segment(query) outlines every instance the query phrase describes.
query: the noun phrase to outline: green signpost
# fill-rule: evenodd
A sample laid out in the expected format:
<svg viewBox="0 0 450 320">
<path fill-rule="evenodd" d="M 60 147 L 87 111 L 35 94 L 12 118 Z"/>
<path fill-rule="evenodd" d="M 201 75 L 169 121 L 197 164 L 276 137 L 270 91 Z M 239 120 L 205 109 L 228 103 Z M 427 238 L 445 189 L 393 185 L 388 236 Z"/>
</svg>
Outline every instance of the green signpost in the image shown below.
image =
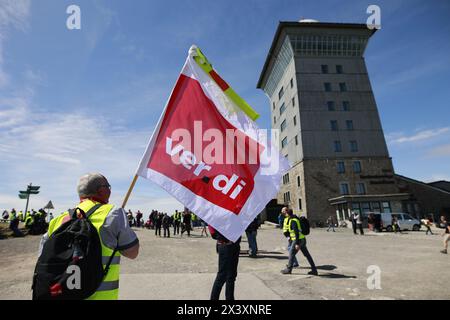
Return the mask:
<svg viewBox="0 0 450 320">
<path fill-rule="evenodd" d="M 25 217 L 28 209 L 30 194 L 38 194 L 39 192 L 40 186 L 33 186 L 31 182 L 27 187 L 27 190 L 25 191 L 19 191 L 19 195 L 18 195 L 20 199 L 27 199 L 26 207 L 25 210 L 24 215 Z"/>
</svg>

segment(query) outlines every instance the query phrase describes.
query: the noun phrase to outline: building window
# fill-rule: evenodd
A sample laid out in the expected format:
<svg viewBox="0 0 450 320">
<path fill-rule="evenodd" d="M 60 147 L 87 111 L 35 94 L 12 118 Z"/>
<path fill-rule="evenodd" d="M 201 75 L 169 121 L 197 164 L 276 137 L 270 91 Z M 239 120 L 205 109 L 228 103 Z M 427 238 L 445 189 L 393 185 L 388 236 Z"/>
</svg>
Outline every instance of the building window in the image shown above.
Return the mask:
<svg viewBox="0 0 450 320">
<path fill-rule="evenodd" d="M 350 111 L 350 106 L 348 101 L 344 101 L 342 102 L 343 106 L 343 110 L 346 111 Z"/>
<path fill-rule="evenodd" d="M 276 119 L 275 115 L 273 119 L 274 123 L 275 125 L 276 123 Z"/>
<path fill-rule="evenodd" d="M 291 78 L 290 83 L 291 88 L 293 88 L 293 78 Z"/>
<path fill-rule="evenodd" d="M 285 194 L 284 192 L 284 203 L 286 204 L 290 203 L 290 192 L 286 192 Z"/>
<path fill-rule="evenodd" d="M 372 211 L 377 213 L 381 213 L 381 209 L 380 204 L 379 202 L 371 202 L 371 205 Z"/>
<path fill-rule="evenodd" d="M 287 144 L 287 137 L 285 137 L 282 141 L 282 148 L 284 148 Z"/>
<path fill-rule="evenodd" d="M 328 72 L 328 65 L 321 65 L 321 70 L 323 74 L 327 74 Z"/>
<path fill-rule="evenodd" d="M 387 213 L 391 213 L 392 212 L 391 209 L 390 202 L 382 202 L 383 210 L 383 212 Z"/>
<path fill-rule="evenodd" d="M 280 129 L 281 127 L 281 132 L 283 132 L 284 131 L 286 127 L 286 122 L 287 124 L 286 120 L 283 120 L 282 124 L 281 122 L 281 126 Z"/>
<path fill-rule="evenodd" d="M 297 176 L 297 186 L 300 187 L 301 183 L 300 176 Z"/>
<path fill-rule="evenodd" d="M 341 174 L 344 173 L 345 173 L 345 163 L 343 161 L 339 161 L 338 163 L 337 161 L 337 172 Z"/>
<path fill-rule="evenodd" d="M 280 108 L 280 117 L 282 115 L 286 108 L 285 103 L 283 102 Z"/>
<path fill-rule="evenodd" d="M 299 210 L 302 210 L 302 200 L 300 197 L 298 200 L 299 208 Z"/>
<path fill-rule="evenodd" d="M 351 152 L 358 152 L 358 148 L 357 141 L 353 140 L 351 141 L 350 142 L 350 148 Z"/>
<path fill-rule="evenodd" d="M 298 145 L 298 136 L 296 135 L 294 139 L 295 139 L 295 145 Z"/>
<path fill-rule="evenodd" d="M 338 124 L 336 120 L 331 120 L 330 122 L 331 130 L 334 131 L 338 131 Z"/>
<path fill-rule="evenodd" d="M 341 92 L 346 92 L 347 90 L 346 83 L 339 83 L 339 87 Z"/>
<path fill-rule="evenodd" d="M 340 191 L 341 195 L 348 195 L 349 193 L 349 187 L 348 183 L 340 183 Z"/>
<path fill-rule="evenodd" d="M 366 194 L 366 190 L 365 185 L 364 183 L 357 183 L 356 186 L 356 190 L 357 194 L 362 195 Z"/>
<path fill-rule="evenodd" d="M 331 92 L 332 90 L 331 83 L 327 83 L 329 82 L 325 83 L 324 84 L 324 90 L 327 92 Z"/>
<path fill-rule="evenodd" d="M 334 101 L 327 101 L 328 112 L 329 111 L 335 111 L 335 106 Z"/>
<path fill-rule="evenodd" d="M 334 141 L 334 151 L 337 152 L 342 152 L 342 148 L 341 143 L 340 141 Z"/>
<path fill-rule="evenodd" d="M 283 97 L 284 93 L 284 89 L 282 86 L 278 94 L 279 99 L 281 99 Z"/>
<path fill-rule="evenodd" d="M 296 117 L 295 115 L 293 119 L 294 126 L 296 126 L 297 122 Z"/>
<path fill-rule="evenodd" d="M 283 183 L 284 185 L 289 183 L 289 173 L 286 173 L 283 177 Z"/>
<path fill-rule="evenodd" d="M 353 126 L 353 121 L 351 120 L 346 120 L 346 124 L 347 130 L 351 130 L 350 131 L 354 129 Z"/>
<path fill-rule="evenodd" d="M 353 169 L 354 173 L 361 173 L 361 162 L 359 161 L 354 161 L 353 164 Z"/>
<path fill-rule="evenodd" d="M 365 213 L 370 212 L 370 203 L 368 202 L 362 202 L 361 205 L 362 213 Z"/>
<path fill-rule="evenodd" d="M 292 106 L 295 107 L 295 97 L 293 97 L 292 100 Z"/>
<path fill-rule="evenodd" d="M 336 73 L 341 74 L 343 73 L 343 70 L 342 65 L 336 65 Z"/>
</svg>

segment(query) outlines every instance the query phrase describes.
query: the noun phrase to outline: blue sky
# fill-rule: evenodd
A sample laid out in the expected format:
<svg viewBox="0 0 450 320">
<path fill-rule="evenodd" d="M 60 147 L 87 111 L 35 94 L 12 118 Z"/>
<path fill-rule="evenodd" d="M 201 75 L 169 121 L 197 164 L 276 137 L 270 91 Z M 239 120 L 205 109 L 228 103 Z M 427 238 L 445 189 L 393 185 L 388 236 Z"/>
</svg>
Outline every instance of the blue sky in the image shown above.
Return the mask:
<svg viewBox="0 0 450 320">
<path fill-rule="evenodd" d="M 31 207 L 37 209 L 52 200 L 59 212 L 76 204 L 76 185 L 78 177 L 86 172 L 100 171 L 108 177 L 113 187 L 111 202 L 120 204 L 143 152 L 192 44 L 198 45 L 211 61 L 221 76 L 262 115 L 257 124 L 264 128 L 270 128 L 268 99 L 256 84 L 279 21 L 298 21 L 301 17 L 327 22 L 346 22 L 365 23 L 368 16 L 366 9 L 371 3 L 381 6 L 381 28 L 371 40 L 365 54 L 368 69 L 389 149 L 397 173 L 425 181 L 450 179 L 450 111 L 449 107 L 450 89 L 450 1 L 351 1 L 347 0 L 305 1 L 264 0 L 257 1 L 215 0 L 168 1 L 72 0 L 0 0 L 0 209 L 24 208 L 25 203 L 16 196 L 29 183 L 41 185 L 41 194 L 32 198 Z M 169 211 L 183 206 L 151 182 L 140 179 L 129 202 L 129 209 L 148 211 L 152 208 Z M 76 3 L 81 9 L 81 30 L 67 30 L 66 25 L 66 7 Z"/>
</svg>

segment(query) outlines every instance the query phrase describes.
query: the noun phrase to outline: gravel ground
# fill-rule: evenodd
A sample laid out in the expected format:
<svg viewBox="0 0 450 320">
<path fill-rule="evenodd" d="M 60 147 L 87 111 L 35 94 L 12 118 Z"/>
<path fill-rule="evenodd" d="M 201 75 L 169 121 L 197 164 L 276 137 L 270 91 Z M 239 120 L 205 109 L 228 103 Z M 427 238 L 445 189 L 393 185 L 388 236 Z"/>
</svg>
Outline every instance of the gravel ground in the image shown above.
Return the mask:
<svg viewBox="0 0 450 320">
<path fill-rule="evenodd" d="M 235 298 L 253 300 L 270 299 L 450 299 L 450 287 L 445 283 L 450 277 L 450 256 L 439 253 L 442 246 L 441 235 L 427 236 L 424 231 L 401 234 L 383 233 L 378 234 L 367 232 L 365 236 L 353 235 L 352 230 L 339 228 L 335 233 L 320 229 L 313 229 L 307 238 L 309 250 L 319 268 L 319 276 L 309 276 L 306 259 L 298 253 L 301 268 L 296 268 L 291 275 L 283 275 L 279 273 L 287 262 L 286 241 L 279 230 L 272 225 L 263 225 L 258 234 L 259 258 L 251 259 L 244 254 L 248 246 L 244 235 L 242 242 Z M 189 239 L 186 235 L 182 237 L 160 238 L 155 236 L 152 230 L 137 229 L 141 245 L 140 256 L 135 260 L 122 259 L 120 299 L 208 299 L 217 268 L 217 259 L 214 242 L 211 238 L 200 237 L 200 229 L 195 230 Z M 31 280 L 40 239 L 39 235 L 22 238 L 12 238 L 0 240 L 0 299 L 31 299 Z M 380 272 L 380 289 L 368 289 L 368 266 L 378 266 Z"/>
</svg>

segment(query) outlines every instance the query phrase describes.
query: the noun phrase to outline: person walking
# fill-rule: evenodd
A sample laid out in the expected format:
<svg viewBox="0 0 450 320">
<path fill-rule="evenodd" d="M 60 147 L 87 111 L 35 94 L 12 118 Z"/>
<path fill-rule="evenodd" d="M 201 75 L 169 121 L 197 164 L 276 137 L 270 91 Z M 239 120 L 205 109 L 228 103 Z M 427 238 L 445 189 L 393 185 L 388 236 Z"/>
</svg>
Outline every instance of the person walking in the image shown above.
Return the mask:
<svg viewBox="0 0 450 320">
<path fill-rule="evenodd" d="M 294 263 L 294 259 L 299 249 L 308 261 L 311 267 L 311 271 L 307 273 L 310 275 L 318 275 L 318 272 L 312 257 L 309 252 L 306 245 L 306 237 L 302 233 L 300 221 L 293 213 L 293 209 L 288 209 L 288 214 L 290 219 L 289 224 L 289 231 L 291 246 L 290 245 L 289 260 L 286 269 L 281 270 L 281 274 L 291 274 Z"/>
<path fill-rule="evenodd" d="M 450 226 L 445 216 L 441 216 L 440 220 L 441 220 L 440 226 L 442 227 L 440 228 L 444 228 L 444 232 L 442 233 L 443 239 L 444 249 L 440 251 L 442 253 L 447 255 L 448 243 L 450 239 Z"/>
<path fill-rule="evenodd" d="M 89 297 L 88 300 L 118 300 L 119 292 L 120 264 L 121 255 L 134 260 L 139 254 L 139 241 L 135 233 L 130 227 L 127 222 L 126 213 L 123 208 L 118 208 L 108 203 L 111 193 L 111 187 L 106 177 L 98 173 L 90 173 L 82 176 L 79 180 L 77 188 L 80 201 L 77 207 L 85 212 L 96 209 L 89 217 L 97 232 L 101 240 L 101 246 L 102 260 L 107 262 L 114 253 L 114 258 L 111 263 L 110 267 L 103 280 L 96 292 Z M 42 238 L 40 245 L 39 256 L 40 256 L 45 244 L 61 226 L 72 218 L 67 211 L 51 221 L 47 232 Z"/>
<path fill-rule="evenodd" d="M 432 223 L 433 223 L 433 219 L 432 215 L 430 215 L 425 219 L 424 219 L 421 221 L 423 225 L 427 228 L 426 233 L 427 236 L 430 232 L 430 234 L 433 235 L 433 233 L 431 229 Z"/>
<path fill-rule="evenodd" d="M 257 256 L 258 249 L 256 237 L 257 237 L 257 230 L 259 227 L 259 215 L 254 218 L 254 219 L 248 226 L 245 231 L 246 233 L 247 238 L 249 247 L 248 253 L 249 257 L 254 258 L 258 257 Z"/>
<path fill-rule="evenodd" d="M 292 242 L 290 240 L 290 234 L 289 230 L 290 218 L 288 212 L 289 208 L 287 207 L 283 207 L 281 211 L 281 213 L 284 217 L 283 222 L 283 226 L 282 231 L 283 229 L 283 234 L 287 239 L 288 237 L 288 245 L 287 247 L 288 255 L 291 251 Z M 299 266 L 299 264 L 295 255 L 293 257 L 293 267 L 295 268 Z M 286 267 L 288 266 L 287 264 Z"/>
<path fill-rule="evenodd" d="M 332 216 L 329 216 L 327 220 L 328 227 L 327 231 L 328 233 L 331 227 L 334 233 L 335 232 L 334 225 L 334 220 Z"/>
<path fill-rule="evenodd" d="M 237 275 L 237 270 L 239 259 L 241 237 L 235 242 L 230 241 L 211 226 L 208 226 L 212 238 L 216 240 L 216 251 L 218 255 L 218 271 L 211 291 L 210 300 L 219 300 L 221 291 L 225 283 L 225 300 L 235 300 L 234 294 L 235 282 Z"/>
</svg>

